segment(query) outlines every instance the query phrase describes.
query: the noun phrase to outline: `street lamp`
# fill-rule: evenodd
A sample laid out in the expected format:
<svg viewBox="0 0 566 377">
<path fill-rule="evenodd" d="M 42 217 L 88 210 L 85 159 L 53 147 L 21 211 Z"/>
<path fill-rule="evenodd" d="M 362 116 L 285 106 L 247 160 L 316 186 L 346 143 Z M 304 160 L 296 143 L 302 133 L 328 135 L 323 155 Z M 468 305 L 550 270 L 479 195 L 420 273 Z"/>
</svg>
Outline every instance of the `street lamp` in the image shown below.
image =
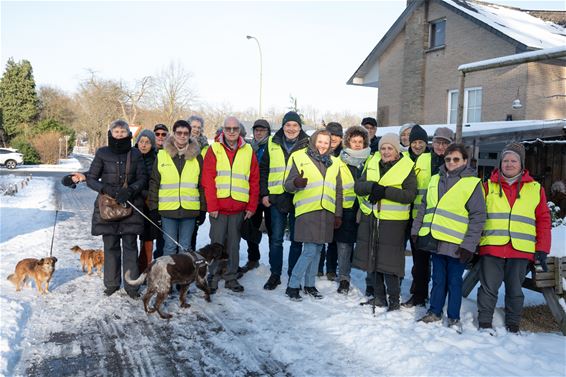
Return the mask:
<svg viewBox="0 0 566 377">
<path fill-rule="evenodd" d="M 261 118 L 262 114 L 262 52 L 260 44 L 257 38 L 253 36 L 247 35 L 246 37 L 249 41 L 249 39 L 253 39 L 256 41 L 259 51 L 260 66 L 259 85 L 259 118 Z"/>
</svg>

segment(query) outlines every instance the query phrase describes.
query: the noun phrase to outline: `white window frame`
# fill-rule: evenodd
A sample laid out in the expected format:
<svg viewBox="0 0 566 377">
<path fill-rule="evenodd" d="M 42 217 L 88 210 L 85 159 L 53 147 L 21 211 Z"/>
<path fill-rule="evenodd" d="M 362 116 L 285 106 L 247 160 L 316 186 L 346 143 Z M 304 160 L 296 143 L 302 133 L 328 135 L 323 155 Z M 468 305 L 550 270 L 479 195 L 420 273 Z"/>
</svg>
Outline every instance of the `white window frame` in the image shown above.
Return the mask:
<svg viewBox="0 0 566 377">
<path fill-rule="evenodd" d="M 479 120 L 474 120 L 474 122 L 481 122 L 481 117 L 483 97 L 483 91 L 482 87 L 472 87 L 470 88 L 465 88 L 464 97 L 463 123 L 468 123 L 469 111 L 470 110 L 475 110 L 479 108 Z M 458 90 L 449 90 L 447 98 L 447 124 L 456 124 L 457 120 L 457 100 L 458 96 L 456 96 L 456 102 L 454 110 L 452 110 L 452 94 L 454 93 L 458 94 Z M 479 90 L 482 97 L 479 106 L 474 106 L 470 109 L 469 104 L 469 92 Z M 455 113 L 455 118 L 452 123 L 450 117 L 452 111 L 456 112 Z"/>
</svg>

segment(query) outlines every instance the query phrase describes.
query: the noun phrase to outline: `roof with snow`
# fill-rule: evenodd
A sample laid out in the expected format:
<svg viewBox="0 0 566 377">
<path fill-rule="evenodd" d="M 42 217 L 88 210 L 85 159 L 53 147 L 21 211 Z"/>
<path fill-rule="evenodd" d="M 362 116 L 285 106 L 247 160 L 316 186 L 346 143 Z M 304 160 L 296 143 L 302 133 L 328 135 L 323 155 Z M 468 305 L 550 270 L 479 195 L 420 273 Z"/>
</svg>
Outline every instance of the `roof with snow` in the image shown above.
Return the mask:
<svg viewBox="0 0 566 377">
<path fill-rule="evenodd" d="M 559 24 L 536 17 L 534 15 L 546 14 L 545 19 L 566 20 L 566 11 L 537 11 L 527 10 L 471 0 L 430 0 L 442 5 L 500 37 L 506 40 L 517 47 L 517 52 L 562 46 L 566 45 L 566 29 Z M 377 83 L 359 83 L 356 79 L 367 75 L 375 66 L 377 61 L 381 55 L 389 46 L 395 38 L 404 28 L 407 21 L 413 12 L 426 1 L 424 0 L 414 0 L 409 4 L 359 67 L 346 83 L 352 85 L 377 86 Z M 552 12 L 552 17 L 548 16 Z"/>
</svg>

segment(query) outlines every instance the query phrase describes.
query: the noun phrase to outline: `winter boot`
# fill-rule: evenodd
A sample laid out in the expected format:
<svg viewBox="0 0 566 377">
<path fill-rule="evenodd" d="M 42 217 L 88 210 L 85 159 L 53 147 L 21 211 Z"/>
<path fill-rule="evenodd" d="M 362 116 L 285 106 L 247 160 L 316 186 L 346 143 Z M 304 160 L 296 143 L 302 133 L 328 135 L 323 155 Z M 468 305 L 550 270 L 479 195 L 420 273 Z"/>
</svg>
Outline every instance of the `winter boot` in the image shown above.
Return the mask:
<svg viewBox="0 0 566 377">
<path fill-rule="evenodd" d="M 116 292 L 117 290 L 118 292 L 119 287 L 108 287 L 104 290 L 104 294 L 107 296 L 110 296 Z"/>
<path fill-rule="evenodd" d="M 305 287 L 304 290 L 304 292 L 316 299 L 322 299 L 323 297 L 318 290 L 314 287 Z"/>
<path fill-rule="evenodd" d="M 365 292 L 365 296 L 369 297 L 373 297 L 374 295 L 374 287 L 372 286 L 367 286 Z"/>
<path fill-rule="evenodd" d="M 234 280 L 226 281 L 225 284 L 225 288 L 232 290 L 234 292 L 242 292 L 244 291 L 244 287 L 235 279 Z"/>
<path fill-rule="evenodd" d="M 434 313 L 430 311 L 428 311 L 425 316 L 424 316 L 418 320 L 418 322 L 431 323 L 441 321 L 442 317 L 440 316 L 438 316 Z"/>
<path fill-rule="evenodd" d="M 505 326 L 507 327 L 506 328 L 507 332 L 518 335 L 520 335 L 520 332 L 519 325 L 515 324 L 509 324 Z"/>
<path fill-rule="evenodd" d="M 347 295 L 349 291 L 350 284 L 349 281 L 345 280 L 341 280 L 337 291 L 339 294 L 343 294 Z"/>
<path fill-rule="evenodd" d="M 448 327 L 456 331 L 457 333 L 462 334 L 463 330 L 462 325 L 459 319 L 455 319 L 449 318 L 448 321 Z"/>
<path fill-rule="evenodd" d="M 280 275 L 274 274 L 272 273 L 268 280 L 263 287 L 264 289 L 269 290 L 274 290 L 277 286 L 281 284 Z"/>
<path fill-rule="evenodd" d="M 492 336 L 496 336 L 496 332 L 492 325 L 492 323 L 482 322 L 479 323 L 479 327 L 478 329 L 480 333 L 487 333 Z"/>
<path fill-rule="evenodd" d="M 287 287 L 285 294 L 293 301 L 301 301 L 302 299 L 299 292 L 301 290 L 298 288 L 293 288 Z"/>
<path fill-rule="evenodd" d="M 386 301 L 385 297 L 376 297 L 370 299 L 365 302 L 361 303 L 361 305 L 374 305 L 374 301 L 376 307 L 388 307 L 387 300 Z"/>
<path fill-rule="evenodd" d="M 423 299 L 422 301 L 416 298 L 416 296 L 412 295 L 406 302 L 401 305 L 401 306 L 405 308 L 419 307 L 423 307 L 425 306 L 425 302 Z"/>
<path fill-rule="evenodd" d="M 327 272 L 326 276 L 328 280 L 333 281 L 336 279 L 336 273 L 334 272 Z"/>
<path fill-rule="evenodd" d="M 389 299 L 388 311 L 396 311 L 400 309 L 400 300 L 399 296 L 391 296 L 390 294 Z"/>
</svg>

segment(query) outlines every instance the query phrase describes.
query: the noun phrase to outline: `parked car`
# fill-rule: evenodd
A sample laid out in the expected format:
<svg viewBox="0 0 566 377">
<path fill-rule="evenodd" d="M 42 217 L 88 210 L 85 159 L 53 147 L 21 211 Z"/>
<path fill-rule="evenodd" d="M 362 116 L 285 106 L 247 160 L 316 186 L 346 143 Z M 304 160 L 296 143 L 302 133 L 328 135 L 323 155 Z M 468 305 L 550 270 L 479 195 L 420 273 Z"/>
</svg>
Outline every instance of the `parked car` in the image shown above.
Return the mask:
<svg viewBox="0 0 566 377">
<path fill-rule="evenodd" d="M 17 165 L 23 164 L 23 154 L 19 153 L 17 149 L 9 148 L 0 148 L 0 165 L 4 165 L 9 169 L 15 169 Z"/>
</svg>

